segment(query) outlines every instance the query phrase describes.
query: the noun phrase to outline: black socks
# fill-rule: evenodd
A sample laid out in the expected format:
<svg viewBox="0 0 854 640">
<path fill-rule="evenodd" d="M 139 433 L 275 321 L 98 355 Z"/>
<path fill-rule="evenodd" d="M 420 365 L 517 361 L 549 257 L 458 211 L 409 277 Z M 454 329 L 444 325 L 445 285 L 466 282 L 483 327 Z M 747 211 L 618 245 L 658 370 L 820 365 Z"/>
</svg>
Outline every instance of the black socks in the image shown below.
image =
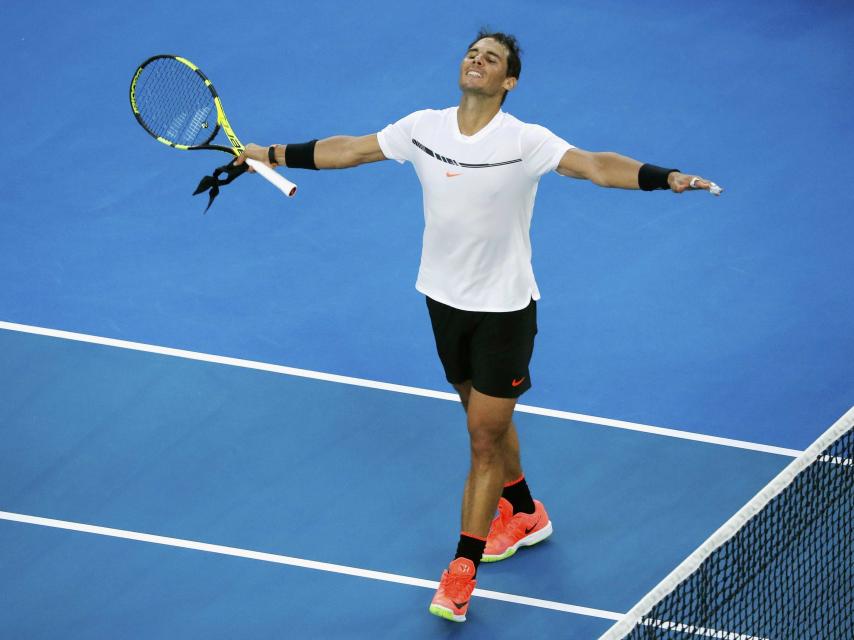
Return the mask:
<svg viewBox="0 0 854 640">
<path fill-rule="evenodd" d="M 530 514 L 534 513 L 535 507 L 533 500 L 524 476 L 523 474 L 519 479 L 505 485 L 501 496 L 512 504 L 514 514 L 520 512 Z"/>
<path fill-rule="evenodd" d="M 472 561 L 476 571 L 481 560 L 486 544 L 486 539 L 462 532 L 458 544 L 455 558 L 463 557 Z"/>
</svg>

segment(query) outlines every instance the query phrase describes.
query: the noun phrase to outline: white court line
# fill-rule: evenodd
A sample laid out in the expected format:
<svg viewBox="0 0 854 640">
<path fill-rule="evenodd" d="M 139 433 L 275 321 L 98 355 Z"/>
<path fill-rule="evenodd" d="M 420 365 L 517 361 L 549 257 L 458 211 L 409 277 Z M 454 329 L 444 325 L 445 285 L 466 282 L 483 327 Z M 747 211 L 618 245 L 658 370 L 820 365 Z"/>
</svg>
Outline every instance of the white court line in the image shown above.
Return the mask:
<svg viewBox="0 0 854 640">
<path fill-rule="evenodd" d="M 457 394 L 313 371 L 260 362 L 122 340 L 8 322 L 0 321 L 0 329 L 157 354 L 312 379 L 458 402 Z M 709 435 L 563 411 L 518 404 L 516 411 L 585 423 L 743 449 L 792 457 L 798 457 L 802 452 L 798 450 Z"/>
<path fill-rule="evenodd" d="M 274 554 L 188 540 L 34 516 L 0 511 L 0 520 L 4 520 L 73 531 L 199 551 L 346 575 L 431 589 L 438 588 L 438 582 L 406 576 Z M 624 614 L 552 601 L 475 588 L 474 596 L 518 604 L 616 621 L 622 618 Z"/>
</svg>

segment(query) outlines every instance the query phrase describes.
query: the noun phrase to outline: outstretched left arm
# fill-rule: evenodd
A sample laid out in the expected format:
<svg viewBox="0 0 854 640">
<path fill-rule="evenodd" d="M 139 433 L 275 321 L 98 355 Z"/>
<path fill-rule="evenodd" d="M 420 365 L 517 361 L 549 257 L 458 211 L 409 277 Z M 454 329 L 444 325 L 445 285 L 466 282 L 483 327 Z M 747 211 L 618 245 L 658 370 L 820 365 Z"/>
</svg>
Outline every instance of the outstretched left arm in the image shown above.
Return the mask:
<svg viewBox="0 0 854 640">
<path fill-rule="evenodd" d="M 640 189 L 639 172 L 643 164 L 634 159 L 611 152 L 592 152 L 574 148 L 564 154 L 557 168 L 557 172 L 565 176 L 589 180 L 595 184 L 605 187 L 629 189 Z M 695 175 L 672 171 L 667 176 L 668 187 L 674 192 L 679 193 L 689 190 L 711 190 L 715 195 L 719 195 L 721 189 L 713 189 L 714 183 Z"/>
</svg>

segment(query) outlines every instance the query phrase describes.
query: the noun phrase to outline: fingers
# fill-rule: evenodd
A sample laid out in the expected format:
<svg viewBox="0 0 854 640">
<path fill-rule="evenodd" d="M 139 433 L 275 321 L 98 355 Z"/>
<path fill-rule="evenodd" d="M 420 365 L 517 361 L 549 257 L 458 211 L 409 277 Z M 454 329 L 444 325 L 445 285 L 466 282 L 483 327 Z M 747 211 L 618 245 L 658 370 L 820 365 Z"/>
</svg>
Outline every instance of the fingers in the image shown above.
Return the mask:
<svg viewBox="0 0 854 640">
<path fill-rule="evenodd" d="M 233 162 L 234 166 L 238 166 L 246 164 L 246 171 L 249 173 L 255 173 L 255 169 L 250 165 L 252 164 L 245 163 L 249 156 L 244 152 L 237 156 Z"/>
<path fill-rule="evenodd" d="M 709 191 L 713 195 L 718 196 L 722 193 L 723 189 L 713 182 L 702 178 L 698 176 L 693 176 L 689 183 L 689 187 L 692 189 L 700 189 Z"/>
<path fill-rule="evenodd" d="M 237 156 L 234 162 L 235 165 L 240 165 L 245 163 L 247 159 L 253 159 L 268 164 L 268 160 L 266 148 L 253 143 L 249 143 L 245 147 L 243 152 Z M 248 172 L 253 173 L 256 172 L 250 165 L 247 169 Z"/>
<path fill-rule="evenodd" d="M 717 197 L 722 193 L 723 189 L 713 182 L 705 179 L 699 176 L 685 176 L 686 180 L 680 180 L 677 184 L 678 189 L 674 189 L 677 193 L 681 193 L 687 190 L 706 190 Z"/>
</svg>

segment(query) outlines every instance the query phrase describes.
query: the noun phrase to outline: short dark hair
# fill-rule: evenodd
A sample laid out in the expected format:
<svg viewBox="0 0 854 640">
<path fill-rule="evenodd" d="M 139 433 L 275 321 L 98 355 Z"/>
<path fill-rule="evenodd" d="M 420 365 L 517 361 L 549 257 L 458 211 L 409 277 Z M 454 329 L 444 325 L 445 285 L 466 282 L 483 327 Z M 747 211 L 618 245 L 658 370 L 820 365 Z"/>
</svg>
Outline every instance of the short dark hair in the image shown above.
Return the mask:
<svg viewBox="0 0 854 640">
<path fill-rule="evenodd" d="M 521 72 L 521 60 L 520 56 L 522 51 L 517 39 L 515 36 L 501 32 L 493 32 L 487 28 L 481 28 L 476 37 L 469 45 L 467 50 L 469 49 L 480 40 L 486 38 L 490 38 L 495 40 L 507 48 L 508 52 L 507 67 L 507 76 L 519 79 Z M 507 91 L 505 91 L 501 104 L 503 104 L 507 96 Z"/>
</svg>

